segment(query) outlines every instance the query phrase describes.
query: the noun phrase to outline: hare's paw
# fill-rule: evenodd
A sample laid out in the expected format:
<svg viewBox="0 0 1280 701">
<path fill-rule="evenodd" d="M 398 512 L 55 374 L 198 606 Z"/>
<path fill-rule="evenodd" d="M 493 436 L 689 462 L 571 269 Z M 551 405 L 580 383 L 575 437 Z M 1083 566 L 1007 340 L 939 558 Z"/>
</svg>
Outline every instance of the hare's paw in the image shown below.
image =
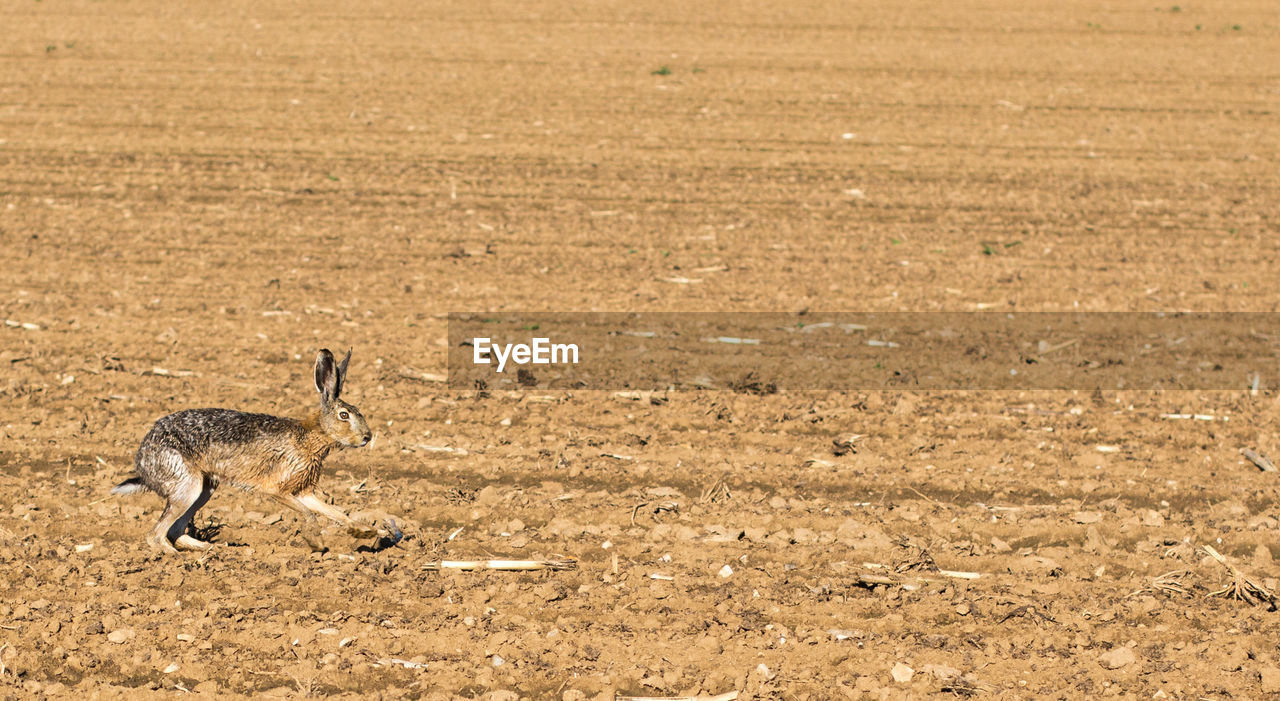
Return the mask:
<svg viewBox="0 0 1280 701">
<path fill-rule="evenodd" d="M 379 533 L 390 540 L 392 545 L 396 544 L 404 539 L 404 534 L 399 527 L 394 517 L 389 517 L 386 522 L 387 528 L 385 532 L 380 529 Z"/>
<path fill-rule="evenodd" d="M 367 528 L 361 528 L 353 532 L 361 534 L 357 537 L 371 537 L 376 536 L 374 545 L 369 546 L 359 546 L 359 550 L 371 550 L 375 552 L 396 546 L 403 540 L 404 535 L 397 525 L 394 518 L 389 518 L 384 522 L 385 527 Z"/>
<path fill-rule="evenodd" d="M 148 536 L 147 541 L 151 547 L 161 553 L 171 553 L 176 554 L 179 550 L 163 535 L 158 535 L 153 534 Z"/>
<path fill-rule="evenodd" d="M 199 540 L 189 535 L 183 534 L 178 537 L 174 543 L 178 550 L 197 551 L 206 551 L 213 547 L 211 543 Z"/>
</svg>

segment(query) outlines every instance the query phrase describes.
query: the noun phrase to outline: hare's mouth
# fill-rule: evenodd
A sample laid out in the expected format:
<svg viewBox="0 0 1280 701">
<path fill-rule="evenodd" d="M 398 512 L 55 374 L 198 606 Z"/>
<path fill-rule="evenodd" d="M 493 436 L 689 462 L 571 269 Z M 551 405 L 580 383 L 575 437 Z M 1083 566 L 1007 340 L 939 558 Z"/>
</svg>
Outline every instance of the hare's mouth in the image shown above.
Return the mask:
<svg viewBox="0 0 1280 701">
<path fill-rule="evenodd" d="M 371 443 L 373 439 L 373 435 L 366 435 L 357 437 L 336 437 L 335 441 L 338 446 L 342 448 L 358 448 L 363 447 Z"/>
</svg>

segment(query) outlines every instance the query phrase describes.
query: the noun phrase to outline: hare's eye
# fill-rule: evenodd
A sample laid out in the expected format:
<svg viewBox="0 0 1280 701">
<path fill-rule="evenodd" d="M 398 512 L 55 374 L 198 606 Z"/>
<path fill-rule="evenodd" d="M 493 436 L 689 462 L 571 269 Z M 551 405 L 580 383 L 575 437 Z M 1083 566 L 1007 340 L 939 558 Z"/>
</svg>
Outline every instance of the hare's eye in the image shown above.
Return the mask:
<svg viewBox="0 0 1280 701">
<path fill-rule="evenodd" d="M 348 412 L 344 411 L 340 411 L 338 415 L 341 420 L 348 420 L 350 416 Z"/>
</svg>

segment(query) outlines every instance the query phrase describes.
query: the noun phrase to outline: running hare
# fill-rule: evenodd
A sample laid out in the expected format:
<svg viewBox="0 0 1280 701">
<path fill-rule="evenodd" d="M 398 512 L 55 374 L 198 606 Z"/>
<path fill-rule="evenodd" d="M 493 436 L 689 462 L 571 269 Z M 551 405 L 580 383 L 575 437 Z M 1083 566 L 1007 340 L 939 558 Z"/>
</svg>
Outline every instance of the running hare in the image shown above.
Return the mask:
<svg viewBox="0 0 1280 701">
<path fill-rule="evenodd" d="M 314 494 L 323 461 L 334 447 L 364 447 L 373 437 L 364 417 L 355 407 L 339 399 L 350 358 L 350 350 L 339 364 L 328 349 L 320 350 L 315 363 L 315 383 L 321 399 L 318 411 L 301 420 L 222 409 L 192 409 L 171 414 L 158 420 L 144 438 L 134 458 L 138 475 L 112 488 L 114 494 L 131 494 L 148 488 L 168 500 L 165 510 L 146 540 L 154 547 L 167 552 L 208 549 L 211 545 L 186 534 L 187 525 L 221 481 L 246 489 L 259 491 L 307 517 L 311 532 L 316 530 L 316 513 L 346 526 L 350 534 L 358 538 L 387 535 L 386 531 L 362 525 Z M 314 549 L 325 549 L 317 534 L 305 536 Z"/>
</svg>

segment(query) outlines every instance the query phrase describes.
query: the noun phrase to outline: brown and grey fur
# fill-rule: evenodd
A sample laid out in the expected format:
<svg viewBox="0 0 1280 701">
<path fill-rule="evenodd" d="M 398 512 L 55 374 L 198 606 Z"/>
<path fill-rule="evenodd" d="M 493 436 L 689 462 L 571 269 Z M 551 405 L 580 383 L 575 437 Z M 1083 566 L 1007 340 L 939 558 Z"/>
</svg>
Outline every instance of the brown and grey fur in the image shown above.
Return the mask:
<svg viewBox="0 0 1280 701">
<path fill-rule="evenodd" d="M 328 349 L 320 350 L 315 365 L 315 383 L 321 399 L 319 409 L 302 420 L 222 409 L 192 409 L 171 414 L 158 420 L 144 438 L 134 459 L 138 476 L 120 483 L 111 492 L 124 495 L 148 489 L 167 499 L 166 509 L 146 540 L 154 547 L 167 552 L 208 549 L 211 545 L 185 533 L 191 518 L 207 501 L 216 487 L 223 482 L 262 493 L 306 516 L 313 532 L 317 513 L 342 524 L 357 538 L 387 533 L 358 523 L 340 510 L 322 501 L 314 492 L 323 462 L 333 447 L 364 447 L 373 437 L 364 418 L 357 409 L 339 398 L 350 358 L 350 350 L 339 364 Z M 317 535 L 307 537 L 313 547 L 324 549 Z"/>
</svg>

